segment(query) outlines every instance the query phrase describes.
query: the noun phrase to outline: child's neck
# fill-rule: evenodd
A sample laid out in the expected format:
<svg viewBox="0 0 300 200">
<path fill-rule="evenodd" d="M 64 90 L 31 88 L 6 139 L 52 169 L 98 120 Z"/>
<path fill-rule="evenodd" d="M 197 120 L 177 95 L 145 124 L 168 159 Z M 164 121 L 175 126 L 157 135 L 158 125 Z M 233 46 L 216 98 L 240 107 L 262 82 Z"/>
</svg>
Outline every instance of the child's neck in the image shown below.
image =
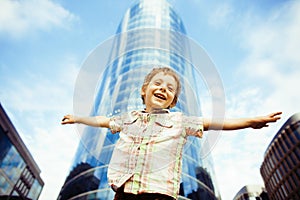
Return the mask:
<svg viewBox="0 0 300 200">
<path fill-rule="evenodd" d="M 169 109 L 165 108 L 146 108 L 145 107 L 144 112 L 149 113 L 162 113 L 169 112 Z"/>
</svg>

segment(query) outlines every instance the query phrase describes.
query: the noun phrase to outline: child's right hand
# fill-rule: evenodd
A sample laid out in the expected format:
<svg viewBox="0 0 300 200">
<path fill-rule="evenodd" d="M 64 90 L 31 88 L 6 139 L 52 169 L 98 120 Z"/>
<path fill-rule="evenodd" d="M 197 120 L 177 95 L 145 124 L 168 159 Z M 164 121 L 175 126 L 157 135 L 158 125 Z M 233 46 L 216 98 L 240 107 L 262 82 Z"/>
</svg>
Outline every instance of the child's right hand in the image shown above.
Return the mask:
<svg viewBox="0 0 300 200">
<path fill-rule="evenodd" d="M 75 122 L 75 116 L 71 115 L 65 115 L 61 122 L 62 125 L 69 124 L 74 124 Z"/>
</svg>

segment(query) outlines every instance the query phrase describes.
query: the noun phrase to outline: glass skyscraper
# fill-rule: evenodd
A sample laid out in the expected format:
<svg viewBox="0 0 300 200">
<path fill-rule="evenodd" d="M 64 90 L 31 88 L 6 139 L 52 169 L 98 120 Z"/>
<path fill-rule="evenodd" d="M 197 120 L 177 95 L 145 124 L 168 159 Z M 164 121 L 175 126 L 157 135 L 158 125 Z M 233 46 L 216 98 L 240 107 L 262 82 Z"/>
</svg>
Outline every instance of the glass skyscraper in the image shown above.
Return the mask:
<svg viewBox="0 0 300 200">
<path fill-rule="evenodd" d="M 186 31 L 182 21 L 169 3 L 165 0 L 140 0 L 135 3 L 127 11 L 118 28 L 111 47 L 108 60 L 99 82 L 91 115 L 105 115 L 109 117 L 133 110 L 140 110 L 144 109 L 141 98 L 140 91 L 145 75 L 155 66 L 168 66 L 172 68 L 180 75 L 182 84 L 182 91 L 177 104 L 172 110 L 182 112 L 188 115 L 201 116 L 199 96 L 197 88 L 199 81 L 196 71 L 192 64 L 189 44 L 185 37 Z M 70 172 L 62 188 L 58 200 L 71 199 L 81 200 L 86 199 L 113 199 L 114 193 L 107 183 L 107 169 L 115 143 L 118 139 L 118 134 L 112 134 L 106 129 L 87 127 L 84 131 Z M 204 159 L 200 152 L 202 145 L 202 140 L 190 137 L 185 147 L 183 155 L 182 181 L 180 185 L 180 199 L 220 199 L 211 160 L 209 156 Z"/>
</svg>

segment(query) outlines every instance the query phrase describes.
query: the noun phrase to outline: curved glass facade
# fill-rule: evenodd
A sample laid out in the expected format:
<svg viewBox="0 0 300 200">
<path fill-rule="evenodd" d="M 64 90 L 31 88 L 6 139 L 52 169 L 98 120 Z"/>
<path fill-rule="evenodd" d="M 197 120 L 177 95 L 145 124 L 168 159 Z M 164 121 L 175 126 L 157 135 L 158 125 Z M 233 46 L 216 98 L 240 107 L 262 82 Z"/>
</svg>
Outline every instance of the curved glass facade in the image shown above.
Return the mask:
<svg viewBox="0 0 300 200">
<path fill-rule="evenodd" d="M 264 160 L 262 164 L 260 169 L 262 177 L 264 181 L 267 192 L 270 199 L 300 199 L 300 192 L 299 188 L 300 182 L 300 119 L 300 112 L 290 117 L 290 118 L 282 127 L 278 132 L 268 147 L 265 154 Z"/>
<path fill-rule="evenodd" d="M 197 80 L 195 77 L 195 70 L 189 60 L 184 56 L 189 56 L 189 44 L 180 36 L 186 34 L 184 26 L 181 20 L 168 2 L 164 0 L 141 0 L 132 6 L 126 13 L 117 30 L 117 35 L 114 39 L 114 44 L 111 50 L 110 57 L 97 89 L 93 109 L 90 115 L 105 115 L 109 117 L 115 115 L 133 110 L 140 110 L 144 109 L 141 98 L 140 91 L 145 75 L 155 66 L 170 66 L 180 75 L 182 84 L 182 91 L 177 106 L 171 110 L 180 111 L 188 115 L 201 116 L 200 106 L 199 95 L 191 86 L 197 85 Z M 106 175 L 108 166 L 115 143 L 118 139 L 118 134 L 112 134 L 106 130 L 87 126 L 82 137 L 83 142 L 79 145 L 71 171 L 60 193 L 58 199 L 101 199 L 105 200 L 109 199 L 113 199 L 114 193 L 108 185 Z M 182 183 L 180 189 L 180 198 L 185 199 L 219 199 L 219 194 L 214 174 L 212 161 L 209 156 L 203 159 L 200 154 L 202 143 L 200 139 L 190 137 L 185 147 L 183 158 Z"/>
<path fill-rule="evenodd" d="M 259 185 L 247 185 L 243 187 L 242 187 L 238 193 L 237 193 L 233 199 L 234 200 L 257 200 L 255 199 L 264 200 L 269 200 L 268 196 L 265 190 L 265 188 Z"/>
</svg>

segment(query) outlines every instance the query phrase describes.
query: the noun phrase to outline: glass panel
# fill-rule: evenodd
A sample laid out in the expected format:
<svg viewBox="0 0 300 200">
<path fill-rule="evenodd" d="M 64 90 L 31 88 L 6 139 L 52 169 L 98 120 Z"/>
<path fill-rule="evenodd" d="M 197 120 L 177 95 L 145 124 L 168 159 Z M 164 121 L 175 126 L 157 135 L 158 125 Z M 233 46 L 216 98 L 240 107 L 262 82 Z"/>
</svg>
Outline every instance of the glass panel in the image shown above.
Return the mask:
<svg viewBox="0 0 300 200">
<path fill-rule="evenodd" d="M 4 158 L 8 152 L 12 145 L 8 138 L 5 134 L 4 131 L 0 125 L 0 167 Z"/>
<path fill-rule="evenodd" d="M 295 135 L 298 141 L 300 140 L 300 127 L 299 124 L 294 132 Z"/>
<path fill-rule="evenodd" d="M 285 145 L 286 143 L 286 147 L 287 145 L 288 151 L 291 147 L 291 145 L 286 136 L 287 133 L 283 133 L 282 138 Z"/>
<path fill-rule="evenodd" d="M 275 147 L 276 151 L 274 152 L 277 153 L 279 158 L 281 159 L 283 157 L 283 153 L 278 143 L 278 141 L 275 145 L 276 149 Z"/>
<path fill-rule="evenodd" d="M 32 199 L 33 200 L 37 200 L 42 190 L 42 186 L 41 185 L 37 180 L 34 180 L 34 182 L 31 188 L 27 197 Z"/>
<path fill-rule="evenodd" d="M 9 179 L 15 184 L 18 179 L 20 176 L 21 172 L 23 169 L 25 165 L 24 161 L 16 150 L 15 147 L 12 146 L 3 160 L 2 164 L 1 162 L 1 167 L 6 174 Z"/>
<path fill-rule="evenodd" d="M 292 145 L 293 143 L 295 145 L 296 144 L 296 140 L 294 139 L 296 139 L 294 135 L 294 133 L 291 128 L 288 132 L 287 130 L 287 135 Z"/>
<path fill-rule="evenodd" d="M 300 162 L 297 158 L 294 152 L 291 152 L 290 156 L 289 156 L 291 160 L 292 161 L 294 166 L 297 166 L 297 164 L 300 164 Z"/>
<path fill-rule="evenodd" d="M 294 168 L 294 164 L 291 158 L 290 157 L 286 157 L 286 160 L 290 170 L 292 170 Z"/>
<path fill-rule="evenodd" d="M 13 188 L 14 187 L 9 184 L 9 180 L 5 174 L 5 172 L 3 172 L 0 168 L 0 194 L 4 194 L 8 195 L 12 190 Z"/>
<path fill-rule="evenodd" d="M 283 138 L 278 138 L 278 143 L 279 145 L 282 149 L 285 154 L 287 151 L 286 146 L 283 144 L 282 139 Z"/>
</svg>

